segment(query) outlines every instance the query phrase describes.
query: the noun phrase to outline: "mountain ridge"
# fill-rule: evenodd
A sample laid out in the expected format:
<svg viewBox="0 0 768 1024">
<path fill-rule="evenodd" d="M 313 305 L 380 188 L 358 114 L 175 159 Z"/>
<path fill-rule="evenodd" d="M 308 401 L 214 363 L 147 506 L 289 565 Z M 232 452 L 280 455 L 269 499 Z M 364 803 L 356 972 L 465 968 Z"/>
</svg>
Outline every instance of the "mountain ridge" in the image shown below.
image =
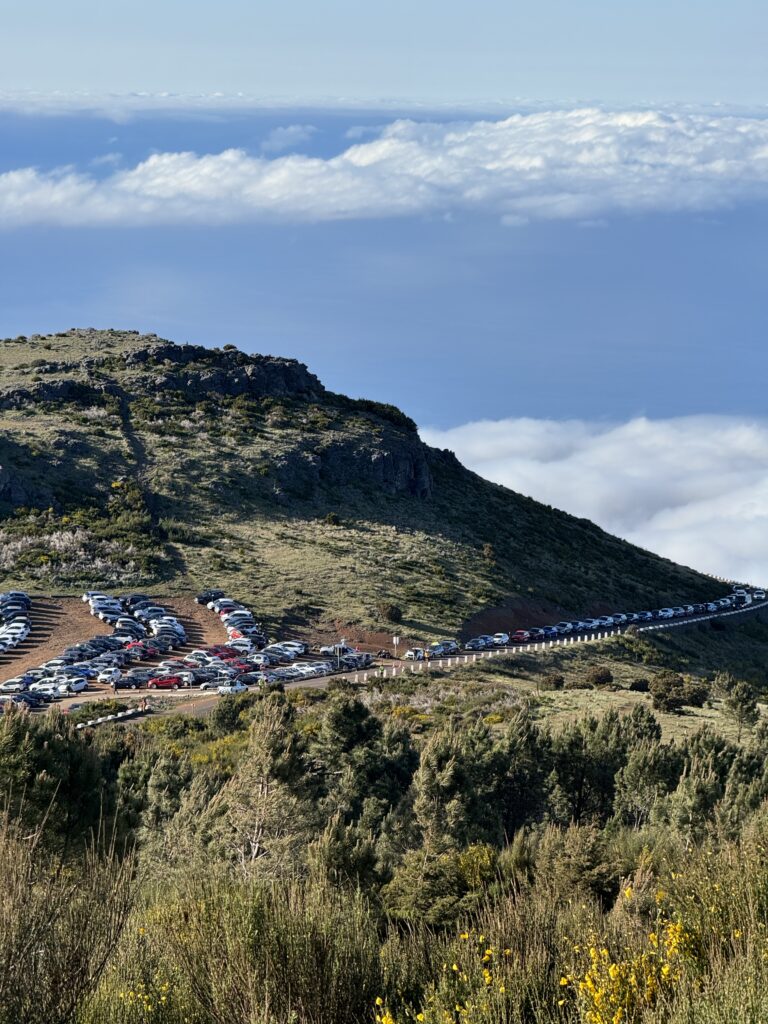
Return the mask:
<svg viewBox="0 0 768 1024">
<path fill-rule="evenodd" d="M 711 596 L 714 584 L 708 577 L 614 538 L 598 527 L 483 479 L 462 466 L 452 452 L 430 448 L 420 439 L 415 422 L 394 406 L 332 393 L 298 360 L 166 341 L 152 334 L 90 328 L 0 342 L 0 537 L 7 551 L 0 559 L 0 580 L 75 588 L 82 584 L 229 585 L 277 621 L 287 615 L 303 624 L 331 618 L 374 625 L 398 616 L 427 632 L 454 628 L 486 609 L 529 600 L 576 613 L 614 601 L 656 604 Z"/>
</svg>

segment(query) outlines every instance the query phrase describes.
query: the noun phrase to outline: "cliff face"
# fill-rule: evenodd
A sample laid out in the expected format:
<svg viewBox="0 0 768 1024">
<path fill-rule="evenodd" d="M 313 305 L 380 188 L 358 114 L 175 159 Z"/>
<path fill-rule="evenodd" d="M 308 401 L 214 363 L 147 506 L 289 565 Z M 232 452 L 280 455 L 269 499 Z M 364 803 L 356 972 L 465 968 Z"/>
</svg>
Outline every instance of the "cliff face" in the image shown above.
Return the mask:
<svg viewBox="0 0 768 1024">
<path fill-rule="evenodd" d="M 90 353 L 76 358 L 36 358 L 28 362 L 21 358 L 0 379 L 0 409 L 58 417 L 62 426 L 74 422 L 86 427 L 89 416 L 96 431 L 118 425 L 134 450 L 145 449 L 143 461 L 152 461 L 147 450 L 153 440 L 185 417 L 198 420 L 200 433 L 216 437 L 216 417 L 240 418 L 243 450 L 252 448 L 253 434 L 271 433 L 275 443 L 263 452 L 260 472 L 270 477 L 272 495 L 280 502 L 288 495 L 314 502 L 325 488 L 378 489 L 384 494 L 428 498 L 433 488 L 426 451 L 412 423 L 397 411 L 368 402 L 358 403 L 328 392 L 306 366 L 295 360 L 243 353 L 230 347 L 213 350 L 201 346 L 178 345 L 148 336 L 82 330 L 33 343 L 32 351 L 62 350 L 73 356 L 81 345 Z M 25 504 L 31 494 L 16 477 L 13 486 L 8 479 L 0 498 L 13 505 Z M 81 432 L 86 445 L 95 438 L 86 430 Z M 60 431 L 51 447 L 61 447 L 63 436 Z M 83 443 L 70 437 L 70 446 Z M 18 355 L 29 353 L 18 347 Z"/>
</svg>

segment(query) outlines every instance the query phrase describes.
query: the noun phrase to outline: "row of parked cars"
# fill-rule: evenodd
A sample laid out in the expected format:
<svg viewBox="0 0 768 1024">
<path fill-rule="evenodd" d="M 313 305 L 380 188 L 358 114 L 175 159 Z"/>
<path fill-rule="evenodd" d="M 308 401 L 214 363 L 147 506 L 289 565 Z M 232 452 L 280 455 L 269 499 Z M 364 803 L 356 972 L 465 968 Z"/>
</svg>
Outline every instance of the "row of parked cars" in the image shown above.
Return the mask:
<svg viewBox="0 0 768 1024">
<path fill-rule="evenodd" d="M 171 643 L 177 645 L 186 643 L 186 633 L 182 623 L 163 606 L 145 594 L 132 594 L 122 598 L 112 597 L 100 591 L 88 591 L 82 595 L 82 601 L 88 603 L 92 614 L 114 628 L 116 636 L 124 636 L 129 641 L 145 640 L 148 636 L 167 640 Z"/>
<path fill-rule="evenodd" d="M 11 650 L 27 639 L 31 630 L 31 621 L 30 616 L 31 600 L 27 593 L 20 591 L 9 591 L 0 593 L 0 654 Z"/>
<path fill-rule="evenodd" d="M 223 590 L 205 590 L 195 598 L 198 604 L 204 605 L 219 618 L 226 629 L 228 637 L 227 643 L 217 649 L 207 648 L 192 653 L 185 658 L 186 663 L 203 660 L 199 668 L 189 663 L 185 667 L 195 678 L 195 672 L 205 671 L 212 657 L 217 661 L 221 660 L 223 646 L 227 672 L 232 676 L 229 682 L 223 679 L 217 689 L 222 693 L 238 692 L 254 683 L 259 685 L 295 681 L 328 675 L 339 671 L 363 668 L 371 664 L 372 655 L 354 649 L 343 643 L 320 647 L 317 651 L 311 652 L 307 643 L 297 640 L 275 641 L 269 643 L 263 625 L 257 621 L 251 610 L 241 602 L 229 597 Z M 206 679 L 198 683 L 203 688 L 213 688 L 213 684 Z M 197 679 L 187 681 L 183 675 L 184 685 L 192 685 Z M 240 656 L 232 658 L 231 651 Z"/>
<path fill-rule="evenodd" d="M 471 639 L 464 644 L 464 651 L 477 651 L 523 644 L 531 644 L 572 635 L 582 635 L 606 631 L 631 625 L 641 625 L 703 615 L 720 613 L 743 606 L 754 601 L 759 602 L 767 600 L 765 591 L 758 589 L 754 590 L 736 585 L 732 594 L 707 602 L 635 612 L 616 612 L 609 615 L 570 621 L 564 620 L 554 625 L 517 630 L 510 634 L 502 632 L 491 635 L 482 635 Z M 445 657 L 447 652 L 441 648 L 446 642 L 442 642 L 425 651 L 427 657 Z M 440 648 L 439 654 L 431 653 L 434 648 Z"/>
</svg>

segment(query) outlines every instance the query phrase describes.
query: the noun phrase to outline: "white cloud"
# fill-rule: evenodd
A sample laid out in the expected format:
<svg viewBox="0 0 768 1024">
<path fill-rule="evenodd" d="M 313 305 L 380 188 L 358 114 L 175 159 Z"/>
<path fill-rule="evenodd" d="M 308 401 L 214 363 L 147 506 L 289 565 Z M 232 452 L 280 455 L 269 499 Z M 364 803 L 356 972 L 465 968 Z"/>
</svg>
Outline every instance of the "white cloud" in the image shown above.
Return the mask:
<svg viewBox="0 0 768 1024">
<path fill-rule="evenodd" d="M 696 416 L 665 420 L 635 419 L 626 423 L 609 425 L 577 421 L 564 422 L 527 419 L 477 422 L 447 430 L 423 429 L 421 435 L 428 444 L 455 451 L 462 462 L 483 476 L 579 516 L 587 517 L 611 532 L 675 560 L 717 575 L 768 584 L 768 420 L 748 420 L 719 416 Z"/>
<path fill-rule="evenodd" d="M 768 199 L 768 118 L 670 112 L 609 112 L 597 109 L 514 114 L 507 119 L 443 123 L 399 119 L 386 127 L 378 138 L 352 145 L 334 158 L 322 159 L 293 154 L 265 160 L 234 149 L 215 154 L 162 153 L 101 180 L 69 169 L 49 174 L 27 167 L 0 174 L 0 226 L 48 223 L 65 225 L 211 223 L 274 219 L 309 221 L 430 214 L 443 215 L 463 210 L 493 214 L 511 225 L 530 220 L 568 218 L 593 222 L 608 215 L 648 211 L 715 210 L 741 202 Z"/>
<path fill-rule="evenodd" d="M 261 144 L 261 151 L 269 153 L 277 153 L 293 149 L 310 140 L 317 131 L 316 126 L 304 124 L 294 124 L 285 126 L 280 126 L 273 129 Z"/>
</svg>

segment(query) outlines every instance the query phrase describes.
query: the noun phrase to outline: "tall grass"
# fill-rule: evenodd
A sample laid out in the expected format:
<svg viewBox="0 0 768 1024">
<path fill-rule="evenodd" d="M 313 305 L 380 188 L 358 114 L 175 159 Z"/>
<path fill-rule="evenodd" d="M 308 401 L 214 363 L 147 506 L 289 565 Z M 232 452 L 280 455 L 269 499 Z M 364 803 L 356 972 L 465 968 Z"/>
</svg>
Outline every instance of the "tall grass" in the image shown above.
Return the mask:
<svg viewBox="0 0 768 1024">
<path fill-rule="evenodd" d="M 19 829 L 7 815 L 0 822 L 0 1022 L 6 1024 L 62 1024 L 72 1021 L 96 988 L 116 948 L 129 914 L 134 893 L 132 857 L 118 858 L 114 849 L 94 844 L 81 855 L 78 865 L 69 865 L 46 853 L 41 844 L 42 828 L 29 833 Z"/>
<path fill-rule="evenodd" d="M 660 844 L 656 857 L 636 844 L 614 843 L 614 854 L 633 866 L 614 902 L 601 903 L 566 872 L 556 875 L 533 843 L 527 868 L 489 888 L 485 899 L 458 924 L 443 928 L 388 922 L 377 903 L 353 888 L 339 888 L 312 874 L 273 878 L 261 873 L 249 878 L 200 858 L 173 874 L 156 867 L 137 892 L 132 858 L 118 858 L 106 844 L 94 844 L 71 865 L 44 852 L 39 833 L 22 833 L 7 816 L 0 824 L 0 1024 L 377 1024 L 457 1024 L 758 1024 L 768 1021 L 768 815 L 758 813 L 737 842 L 711 834 L 702 845 Z"/>
<path fill-rule="evenodd" d="M 657 860 L 642 851 L 613 906 L 602 905 L 575 884 L 534 876 L 495 888 L 478 910 L 450 929 L 431 928 L 418 922 L 400 926 L 388 924 L 378 908 L 357 891 L 335 888 L 315 877 L 243 879 L 214 868 L 190 870 L 188 878 L 170 885 L 154 885 L 136 910 L 93 1001 L 82 1006 L 81 1024 L 130 1024 L 150 1020 L 163 1024 L 372 1024 L 473 1022 L 479 1024 L 763 1024 L 768 1018 L 768 864 L 764 824 L 758 821 L 739 842 L 712 842 L 681 853 L 672 843 Z M 633 971 L 642 975 L 634 990 L 629 981 Z"/>
</svg>

